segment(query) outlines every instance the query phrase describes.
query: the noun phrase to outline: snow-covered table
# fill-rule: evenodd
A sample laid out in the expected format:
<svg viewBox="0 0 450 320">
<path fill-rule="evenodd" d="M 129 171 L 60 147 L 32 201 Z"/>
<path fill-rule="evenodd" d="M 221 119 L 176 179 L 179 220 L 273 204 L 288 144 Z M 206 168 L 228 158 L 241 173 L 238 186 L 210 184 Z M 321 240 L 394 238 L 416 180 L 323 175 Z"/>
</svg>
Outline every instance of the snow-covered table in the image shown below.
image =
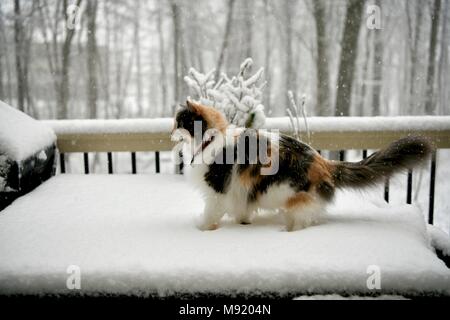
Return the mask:
<svg viewBox="0 0 450 320">
<path fill-rule="evenodd" d="M 366 201 L 361 194 L 341 194 L 327 217 L 327 223 L 296 232 L 284 232 L 282 223 L 277 216 L 267 213 L 258 217 L 252 225 L 237 225 L 225 220 L 219 230 L 201 233 L 195 226 L 195 221 L 202 208 L 202 201 L 184 180 L 184 176 L 166 175 L 59 175 L 49 180 L 32 192 L 19 199 L 0 213 L 0 293 L 74 293 L 66 287 L 67 280 L 79 267 L 82 293 L 146 294 L 199 293 L 226 293 L 325 294 L 329 293 L 352 294 L 395 294 L 406 295 L 429 294 L 450 295 L 450 271 L 436 255 L 430 244 L 430 237 L 422 216 L 411 206 L 376 205 Z M 380 271 L 381 290 L 367 288 L 367 281 L 376 271 Z"/>
</svg>

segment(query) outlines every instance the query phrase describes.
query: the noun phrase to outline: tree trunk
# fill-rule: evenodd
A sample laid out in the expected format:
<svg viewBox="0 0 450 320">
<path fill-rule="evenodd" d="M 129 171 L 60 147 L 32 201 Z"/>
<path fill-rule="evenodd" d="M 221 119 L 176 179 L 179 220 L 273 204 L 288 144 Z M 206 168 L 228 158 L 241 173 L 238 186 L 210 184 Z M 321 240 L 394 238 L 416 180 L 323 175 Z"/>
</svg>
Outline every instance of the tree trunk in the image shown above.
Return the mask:
<svg viewBox="0 0 450 320">
<path fill-rule="evenodd" d="M 100 64 L 103 68 L 102 69 L 103 79 L 102 83 L 103 91 L 103 106 L 105 118 L 109 118 L 111 116 L 110 109 L 110 88 L 111 70 L 110 66 L 111 58 L 110 60 L 111 44 L 111 29 L 109 4 L 106 0 L 103 4 L 103 10 L 104 8 L 103 14 L 105 22 L 105 44 L 106 50 L 104 54 L 104 62 Z M 97 51 L 97 57 L 99 54 L 97 49 Z"/>
<path fill-rule="evenodd" d="M 62 47 L 61 78 L 60 90 L 59 94 L 58 119 L 64 119 L 68 117 L 68 101 L 70 92 L 69 89 L 69 79 L 70 59 L 71 45 L 75 32 L 76 28 L 68 28 L 69 18 L 70 18 L 67 13 L 68 5 L 68 0 L 63 0 L 63 8 L 65 16 L 66 24 L 66 36 Z M 77 0 L 75 5 L 79 7 L 81 0 Z"/>
<path fill-rule="evenodd" d="M 157 26 L 159 45 L 160 77 L 161 95 L 162 109 L 161 114 L 166 110 L 168 110 L 167 99 L 167 75 L 165 61 L 164 35 L 163 33 L 162 26 L 163 21 L 162 20 L 162 12 L 163 8 L 160 1 L 158 4 Z"/>
<path fill-rule="evenodd" d="M 9 61 L 9 55 L 7 50 L 7 46 L 1 46 L 0 49 L 2 57 L 3 55 L 4 63 L 4 72 L 6 75 L 6 84 L 4 87 L 4 94 L 3 99 L 8 102 L 12 104 L 12 90 L 13 92 L 12 85 L 12 77 L 11 64 Z M 7 43 L 7 38 L 5 30 L 4 22 L 2 19 L 2 15 L 0 15 L 0 43 Z M 8 97 L 7 101 L 6 97 Z"/>
<path fill-rule="evenodd" d="M 174 109 L 176 104 L 180 97 L 179 78 L 180 74 L 179 65 L 179 47 L 180 35 L 179 14 L 179 10 L 178 6 L 174 0 L 172 0 L 171 6 L 173 23 L 173 52 L 174 58 L 173 56 L 174 62 L 174 88 L 173 107 Z"/>
<path fill-rule="evenodd" d="M 440 54 L 439 65 L 439 78 L 439 92 L 440 108 L 436 114 L 445 114 L 445 106 L 448 102 L 449 97 L 448 86 L 448 75 L 446 70 L 449 70 L 448 47 L 448 28 L 447 24 L 449 11 L 448 10 L 448 1 L 443 3 L 443 10 L 441 36 Z"/>
<path fill-rule="evenodd" d="M 271 108 L 271 87 L 270 83 L 271 77 L 271 40 L 270 33 L 271 27 L 269 23 L 269 7 L 268 0 L 264 0 L 264 18 L 265 32 L 264 36 L 265 48 L 265 77 L 268 82 L 264 91 L 264 101 L 266 112 L 270 115 L 272 111 Z"/>
<path fill-rule="evenodd" d="M 374 53 L 373 74 L 373 78 L 372 105 L 372 115 L 377 116 L 381 115 L 381 91 L 382 85 L 383 57 L 383 44 L 382 29 L 374 29 L 368 31 L 374 33 L 373 42 L 374 40 Z M 382 4 L 380 0 L 376 0 L 376 5 L 380 8 L 382 8 Z"/>
<path fill-rule="evenodd" d="M 141 56 L 140 33 L 140 18 L 141 4 L 140 0 L 134 1 L 135 8 L 134 33 L 134 37 L 136 57 L 136 69 L 137 67 L 136 73 L 137 97 L 138 116 L 141 117 L 143 116 L 143 109 L 142 100 L 143 96 L 142 81 L 142 73 Z"/>
<path fill-rule="evenodd" d="M 91 0 L 87 2 L 86 10 L 87 22 L 87 69 L 88 73 L 87 92 L 89 114 L 89 118 L 93 119 L 97 118 L 98 114 L 97 105 L 98 92 L 97 73 L 97 64 L 98 58 L 97 51 L 96 28 L 97 30 L 96 21 L 98 4 L 97 0 Z"/>
<path fill-rule="evenodd" d="M 294 11 L 294 5 L 295 3 L 291 0 L 286 0 L 283 7 L 284 11 L 284 15 L 285 21 L 284 20 L 285 38 L 285 54 L 284 79 L 285 83 L 283 88 L 285 92 L 283 93 L 282 106 L 284 109 L 288 107 L 289 103 L 287 92 L 292 91 L 295 97 L 296 89 L 297 91 L 295 80 L 296 80 L 294 67 L 293 66 L 293 39 L 292 18 Z"/>
<path fill-rule="evenodd" d="M 410 98 L 411 114 L 418 114 L 421 104 L 421 97 L 418 96 L 418 78 L 420 62 L 419 57 L 419 48 L 420 36 L 422 28 L 423 16 L 423 11 L 421 7 L 414 3 L 415 15 L 415 26 L 413 29 L 412 19 L 409 27 L 410 31 L 410 42 L 411 68 L 410 91 Z"/>
<path fill-rule="evenodd" d="M 338 83 L 336 103 L 335 114 L 337 116 L 348 116 L 350 112 L 352 88 L 358 48 L 358 41 L 364 5 L 364 1 L 356 0 L 348 0 L 347 4 L 346 17 L 341 45 L 340 61 L 338 75 Z"/>
<path fill-rule="evenodd" d="M 430 36 L 429 55 L 427 77 L 427 89 L 425 109 L 425 113 L 428 115 L 432 115 L 436 113 L 436 102 L 434 97 L 435 87 L 436 59 L 437 51 L 437 42 L 439 23 L 439 19 L 441 4 L 441 0 L 435 0 L 431 20 L 432 18 L 431 32 Z"/>
<path fill-rule="evenodd" d="M 28 18 L 27 28 L 23 30 L 23 46 L 22 44 L 23 52 L 23 81 L 24 97 L 26 108 L 28 114 L 35 118 L 39 118 L 39 114 L 35 108 L 32 96 L 32 88 L 29 79 L 29 68 L 33 49 L 31 45 L 33 40 L 35 28 L 35 23 L 34 19 L 31 15 L 33 14 L 36 9 L 38 4 L 35 0 L 32 5 L 32 11 Z"/>
<path fill-rule="evenodd" d="M 247 0 L 245 2 L 244 0 L 245 8 L 245 41 L 244 45 L 245 49 L 245 58 L 251 58 L 253 57 L 252 50 L 252 40 L 253 18 L 253 14 L 254 6 L 253 1 Z"/>
<path fill-rule="evenodd" d="M 235 0 L 228 0 L 228 11 L 226 20 L 225 31 L 219 55 L 218 61 L 216 65 L 216 77 L 215 75 L 216 82 L 219 78 L 220 74 L 224 61 L 226 52 L 228 47 L 231 30 Z"/>
<path fill-rule="evenodd" d="M 0 49 L 0 100 L 6 101 L 5 91 L 3 83 L 4 81 L 4 73 L 5 68 L 3 66 L 4 57 L 6 57 L 6 53 L 4 47 L 6 46 L 2 46 Z M 0 5 L 0 29 L 2 29 L 4 28 L 3 21 L 3 14 L 1 6 L 1 3 Z"/>
<path fill-rule="evenodd" d="M 371 91 L 366 81 L 372 77 L 372 53 L 370 49 L 370 45 L 372 41 L 373 34 L 369 33 L 366 34 L 365 43 L 366 50 L 365 51 L 365 56 L 364 63 L 362 68 L 361 77 L 361 88 L 359 104 L 356 111 L 356 116 L 362 116 L 371 114 L 366 112 L 366 108 L 367 104 L 366 101 L 366 97 Z"/>
<path fill-rule="evenodd" d="M 329 97 L 330 93 L 329 82 L 329 67 L 327 41 L 328 41 L 327 36 L 326 23 L 325 8 L 323 0 L 317 0 L 312 2 L 316 28 L 317 46 L 317 56 L 316 60 L 317 72 L 317 112 L 319 116 L 325 116 L 330 115 Z"/>
<path fill-rule="evenodd" d="M 4 80 L 4 73 L 3 60 L 3 56 L 1 51 L 0 53 L 0 100 L 5 100 L 5 92 L 3 84 Z"/>
<path fill-rule="evenodd" d="M 114 12 L 114 19 L 113 42 L 114 46 L 113 50 L 114 54 L 115 74 L 115 80 L 114 78 L 115 86 L 114 90 L 115 104 L 114 102 L 115 108 L 114 117 L 117 119 L 122 112 L 123 105 L 121 99 L 122 83 L 122 79 L 124 59 L 122 47 L 122 40 L 121 27 L 121 22 L 119 14 L 116 9 Z"/>
<path fill-rule="evenodd" d="M 17 80 L 17 106 L 19 110 L 25 112 L 25 85 L 24 81 L 23 58 L 23 26 L 21 14 L 20 0 L 14 0 L 14 33 L 15 55 L 16 78 Z"/>
</svg>

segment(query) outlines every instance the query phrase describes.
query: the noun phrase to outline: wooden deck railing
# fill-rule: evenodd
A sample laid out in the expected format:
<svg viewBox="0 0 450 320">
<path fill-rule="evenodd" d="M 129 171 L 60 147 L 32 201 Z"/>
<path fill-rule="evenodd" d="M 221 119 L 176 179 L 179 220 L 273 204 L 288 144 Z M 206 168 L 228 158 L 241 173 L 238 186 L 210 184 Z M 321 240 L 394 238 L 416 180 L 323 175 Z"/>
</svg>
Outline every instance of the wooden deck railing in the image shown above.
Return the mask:
<svg viewBox="0 0 450 320">
<path fill-rule="evenodd" d="M 65 153 L 83 153 L 85 173 L 89 173 L 89 152 L 106 152 L 108 157 L 108 172 L 113 174 L 112 152 L 131 152 L 131 172 L 136 174 L 136 152 L 155 151 L 155 172 L 160 173 L 160 151 L 170 151 L 174 145 L 169 136 L 173 126 L 173 120 L 168 118 L 161 119 L 103 120 L 72 120 L 44 121 L 54 128 L 58 138 L 57 143 L 60 154 L 60 172 L 65 173 Z M 308 120 L 311 137 L 310 145 L 318 150 L 339 151 L 339 159 L 344 160 L 346 155 L 345 150 L 362 150 L 363 157 L 368 156 L 368 151 L 383 148 L 393 141 L 408 135 L 420 135 L 428 137 L 437 149 L 450 148 L 450 116 L 424 116 L 420 117 L 331 117 L 324 118 L 312 117 Z M 436 152 L 433 152 L 430 163 L 430 186 L 429 193 L 430 197 L 428 219 L 429 223 L 433 223 L 436 167 Z M 264 129 L 275 130 L 290 134 L 289 120 L 285 118 L 268 118 Z M 412 203 L 412 171 L 408 171 L 406 203 Z M 389 202 L 389 181 L 386 180 L 384 194 L 385 200 Z"/>
</svg>

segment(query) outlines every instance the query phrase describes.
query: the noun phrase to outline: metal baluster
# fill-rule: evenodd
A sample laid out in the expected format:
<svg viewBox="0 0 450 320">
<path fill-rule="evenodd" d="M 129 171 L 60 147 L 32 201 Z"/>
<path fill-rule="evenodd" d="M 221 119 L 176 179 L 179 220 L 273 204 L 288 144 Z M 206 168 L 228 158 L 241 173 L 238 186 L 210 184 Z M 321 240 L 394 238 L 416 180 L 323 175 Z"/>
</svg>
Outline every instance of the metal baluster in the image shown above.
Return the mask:
<svg viewBox="0 0 450 320">
<path fill-rule="evenodd" d="M 407 198 L 406 202 L 407 204 L 411 204 L 412 202 L 412 173 L 413 173 L 412 169 L 410 169 L 408 170 L 407 181 Z"/>
<path fill-rule="evenodd" d="M 435 184 L 436 164 L 436 157 L 437 155 L 435 150 L 432 154 L 431 161 L 430 183 L 429 202 L 429 203 L 428 223 L 433 225 L 434 219 L 434 204 L 435 188 Z"/>
<path fill-rule="evenodd" d="M 110 152 L 107 153 L 108 163 L 108 172 L 109 174 L 113 174 L 113 166 L 112 153 Z"/>
<path fill-rule="evenodd" d="M 385 201 L 389 203 L 389 188 L 390 182 L 389 178 L 387 178 L 385 179 L 384 192 L 384 197 Z"/>
<path fill-rule="evenodd" d="M 89 157 L 87 152 L 86 152 L 83 154 L 84 158 L 84 166 L 85 174 L 89 174 Z"/>
<path fill-rule="evenodd" d="M 160 155 L 159 151 L 156 151 L 155 154 L 155 167 L 156 173 L 160 173 Z"/>
<path fill-rule="evenodd" d="M 136 164 L 136 154 L 135 152 L 131 152 L 131 160 L 132 170 L 132 174 L 136 174 L 137 173 Z"/>
<path fill-rule="evenodd" d="M 66 171 L 65 166 L 65 155 L 64 153 L 60 153 L 59 158 L 60 156 L 60 170 L 63 175 Z"/>
</svg>

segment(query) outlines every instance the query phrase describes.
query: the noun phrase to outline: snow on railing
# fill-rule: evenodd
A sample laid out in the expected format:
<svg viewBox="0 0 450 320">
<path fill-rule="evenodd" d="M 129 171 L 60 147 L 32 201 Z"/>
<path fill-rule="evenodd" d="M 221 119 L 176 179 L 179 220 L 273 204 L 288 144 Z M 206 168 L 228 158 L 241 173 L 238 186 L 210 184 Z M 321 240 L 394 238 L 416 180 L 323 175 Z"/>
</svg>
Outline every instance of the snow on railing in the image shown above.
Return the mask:
<svg viewBox="0 0 450 320">
<path fill-rule="evenodd" d="M 311 144 L 315 149 L 334 150 L 365 149 L 378 149 L 399 138 L 409 134 L 419 134 L 429 137 L 438 148 L 450 148 L 450 116 L 427 116 L 417 117 L 407 116 L 405 117 L 312 117 L 308 118 L 309 129 L 311 133 Z M 120 151 L 166 151 L 172 149 L 173 144 L 170 140 L 169 134 L 173 127 L 173 119 L 169 118 L 154 119 L 95 120 L 52 120 L 44 122 L 52 127 L 58 136 L 58 146 L 61 152 L 97 152 Z M 268 118 L 264 128 L 270 130 L 276 129 L 290 134 L 289 118 L 285 117 L 279 118 Z M 305 131 L 301 124 L 301 131 Z"/>
<path fill-rule="evenodd" d="M 83 152 L 85 173 L 89 173 L 89 152 L 106 152 L 108 161 L 108 172 L 113 174 L 112 152 L 131 152 L 131 173 L 136 174 L 136 152 L 147 151 L 155 151 L 155 172 L 160 173 L 160 151 L 170 151 L 175 144 L 170 140 L 170 133 L 173 128 L 173 118 L 168 118 L 154 119 L 93 120 L 48 120 L 44 122 L 53 128 L 57 136 L 57 143 L 60 154 L 60 172 L 65 174 L 65 153 Z M 450 116 L 403 116 L 401 117 L 309 117 L 308 122 L 311 138 L 311 146 L 319 150 L 339 151 L 339 160 L 345 160 L 345 150 L 362 150 L 362 156 L 367 157 L 369 149 L 380 149 L 395 140 L 408 135 L 420 135 L 428 137 L 437 148 L 450 148 Z M 428 221 L 433 224 L 436 166 L 436 151 L 431 156 Z M 267 118 L 264 129 L 271 130 L 278 130 L 289 134 L 291 130 L 288 117 Z M 406 201 L 409 205 L 412 200 L 412 171 L 410 170 L 407 177 L 407 194 Z M 385 181 L 384 199 L 389 202 L 389 180 Z M 305 132 L 304 124 L 300 124 L 300 132 Z"/>
</svg>

